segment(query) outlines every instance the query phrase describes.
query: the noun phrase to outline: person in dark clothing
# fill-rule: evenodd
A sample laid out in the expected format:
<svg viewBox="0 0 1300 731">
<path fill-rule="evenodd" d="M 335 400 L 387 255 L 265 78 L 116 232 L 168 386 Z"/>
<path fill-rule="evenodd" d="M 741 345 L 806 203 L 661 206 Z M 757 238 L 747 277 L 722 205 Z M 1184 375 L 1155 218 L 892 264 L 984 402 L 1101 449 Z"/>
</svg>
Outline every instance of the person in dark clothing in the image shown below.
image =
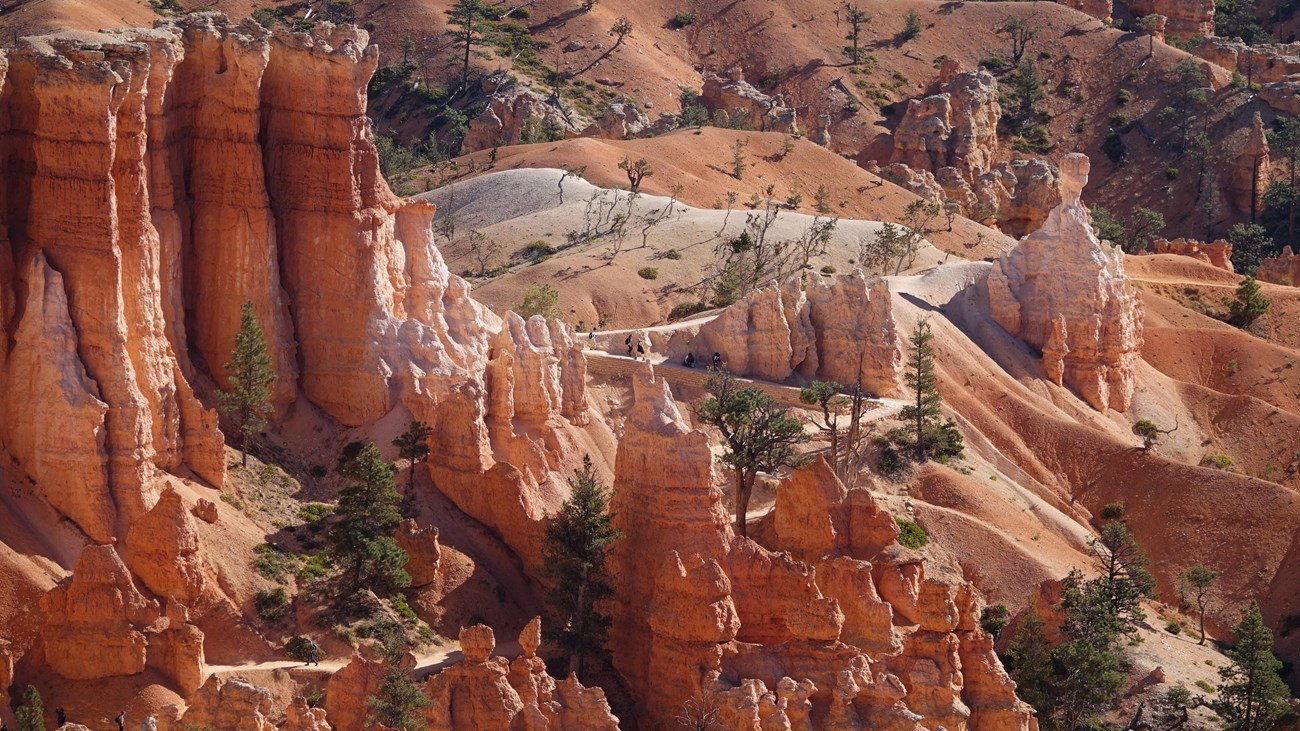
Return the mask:
<svg viewBox="0 0 1300 731">
<path fill-rule="evenodd" d="M 308 656 L 308 660 L 307 665 L 320 665 L 318 660 L 320 653 L 320 647 L 313 641 L 309 641 Z"/>
<path fill-rule="evenodd" d="M 121 711 L 118 716 L 114 719 L 118 727 L 118 731 L 125 731 L 125 727 L 126 719 L 125 711 Z"/>
<path fill-rule="evenodd" d="M 625 340 L 625 345 L 627 346 L 627 350 L 628 356 L 632 356 L 633 350 L 632 335 L 629 334 Z"/>
<path fill-rule="evenodd" d="M 56 727 L 61 728 L 68 722 L 64 708 L 58 707 L 56 710 Z"/>
<path fill-rule="evenodd" d="M 684 360 L 684 365 L 688 368 L 693 368 L 695 361 L 693 353 L 689 353 Z"/>
<path fill-rule="evenodd" d="M 639 359 L 645 355 L 644 349 L 641 343 L 639 341 L 636 347 L 637 357 Z"/>
<path fill-rule="evenodd" d="M 715 352 L 712 357 L 711 361 L 712 367 L 716 367 L 721 366 L 722 358 L 719 352 Z"/>
</svg>

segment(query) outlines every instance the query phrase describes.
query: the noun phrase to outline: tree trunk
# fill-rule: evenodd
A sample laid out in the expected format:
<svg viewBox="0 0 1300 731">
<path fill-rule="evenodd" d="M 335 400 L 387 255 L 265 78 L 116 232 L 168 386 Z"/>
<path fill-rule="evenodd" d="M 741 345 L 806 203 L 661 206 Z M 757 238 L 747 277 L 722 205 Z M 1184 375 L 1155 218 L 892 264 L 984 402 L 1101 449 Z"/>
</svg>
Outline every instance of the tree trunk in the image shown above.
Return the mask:
<svg viewBox="0 0 1300 731">
<path fill-rule="evenodd" d="M 1200 638 L 1199 645 L 1205 645 L 1205 604 L 1203 598 L 1198 598 L 1199 612 L 1199 628 Z"/>
<path fill-rule="evenodd" d="M 572 630 L 574 636 L 578 639 L 577 648 L 569 657 L 569 672 L 581 679 L 583 675 L 583 661 L 585 653 L 583 649 L 584 644 L 583 639 L 585 612 L 585 591 L 587 587 L 587 567 L 583 566 L 583 581 L 579 584 Z"/>
<path fill-rule="evenodd" d="M 748 477 L 745 470 L 737 469 L 737 491 L 735 500 L 736 510 L 736 530 L 738 535 L 742 537 L 747 536 L 746 514 L 752 488 L 752 477 Z"/>
<path fill-rule="evenodd" d="M 247 469 L 249 433 L 246 427 L 249 416 L 245 413 L 241 413 L 240 433 L 241 437 L 241 441 L 240 445 L 241 451 L 241 469 Z"/>
</svg>

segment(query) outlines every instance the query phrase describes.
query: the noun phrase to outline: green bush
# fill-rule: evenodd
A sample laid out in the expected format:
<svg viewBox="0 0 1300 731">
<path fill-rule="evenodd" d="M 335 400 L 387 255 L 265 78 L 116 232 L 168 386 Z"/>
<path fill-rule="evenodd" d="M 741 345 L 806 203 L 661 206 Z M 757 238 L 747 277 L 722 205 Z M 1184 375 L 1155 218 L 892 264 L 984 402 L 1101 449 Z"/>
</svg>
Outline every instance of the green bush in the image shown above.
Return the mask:
<svg viewBox="0 0 1300 731">
<path fill-rule="evenodd" d="M 534 240 L 525 245 L 521 252 L 524 259 L 535 259 L 556 254 L 556 249 L 546 242 L 541 240 Z"/>
<path fill-rule="evenodd" d="M 1127 153 L 1126 145 L 1118 131 L 1111 129 L 1105 137 L 1102 148 L 1107 157 L 1114 163 L 1118 165 L 1125 161 Z"/>
<path fill-rule="evenodd" d="M 678 12 L 669 20 L 668 25 L 672 30 L 679 30 L 692 24 L 696 19 L 694 13 L 684 12 Z"/>
<path fill-rule="evenodd" d="M 836 273 L 837 269 L 832 265 L 826 265 L 820 268 L 821 273 L 828 275 L 832 275 Z"/>
<path fill-rule="evenodd" d="M 1133 97 L 1132 93 L 1126 89 L 1120 89 L 1117 95 L 1116 102 L 1119 105 L 1124 105 L 1131 101 Z"/>
<path fill-rule="evenodd" d="M 1112 127 L 1119 129 L 1127 126 L 1129 121 L 1126 114 L 1121 113 L 1117 113 L 1110 116 L 1108 120 Z"/>
<path fill-rule="evenodd" d="M 1179 168 L 1172 166 L 1168 166 L 1165 172 L 1165 175 L 1168 180 L 1172 181 L 1177 179 L 1180 173 Z"/>
<path fill-rule="evenodd" d="M 1105 520 L 1119 520 L 1125 515 L 1126 509 L 1125 505 L 1121 502 L 1112 502 L 1103 506 L 1101 513 L 1101 517 Z"/>
<path fill-rule="evenodd" d="M 996 638 L 1004 628 L 1008 625 L 1010 618 L 1010 613 L 1008 607 L 1002 603 L 997 604 L 985 607 L 981 615 L 981 628 L 989 634 Z"/>
<path fill-rule="evenodd" d="M 401 616 L 409 621 L 414 622 L 418 622 L 418 617 L 416 613 L 409 605 L 404 595 L 400 594 L 394 594 L 390 599 L 391 605 Z"/>
<path fill-rule="evenodd" d="M 284 651 L 287 656 L 304 662 L 309 660 L 311 655 L 311 640 L 303 636 L 294 636 L 285 644 Z"/>
<path fill-rule="evenodd" d="M 996 56 L 992 56 L 980 60 L 978 65 L 993 71 L 999 71 L 1005 69 L 1009 63 L 1005 59 Z"/>
<path fill-rule="evenodd" d="M 264 543 L 257 545 L 254 549 L 255 557 L 252 564 L 255 571 L 265 579 L 279 583 L 283 583 L 288 575 L 296 572 L 298 565 L 296 557 L 271 544 Z"/>
<path fill-rule="evenodd" d="M 903 468 L 903 461 L 901 456 L 893 446 L 885 446 L 881 451 L 878 468 L 881 473 L 887 475 L 895 475 Z"/>
<path fill-rule="evenodd" d="M 251 14 L 252 19 L 260 25 L 269 30 L 273 28 L 282 18 L 278 9 L 270 7 L 258 7 L 253 10 Z"/>
<path fill-rule="evenodd" d="M 676 305 L 670 312 L 668 316 L 669 321 L 679 320 L 709 309 L 708 305 L 702 302 L 694 302 L 686 302 Z"/>
<path fill-rule="evenodd" d="M 300 581 L 307 583 L 323 578 L 329 574 L 332 568 L 332 564 L 326 556 L 322 554 L 317 554 L 308 557 L 299 570 L 297 575 Z"/>
<path fill-rule="evenodd" d="M 1202 690 L 1207 693 L 1212 693 L 1216 692 L 1215 686 L 1208 682 L 1204 680 L 1195 680 L 1195 685 Z"/>
<path fill-rule="evenodd" d="M 680 260 L 682 257 L 681 253 L 675 249 L 670 249 L 664 254 L 664 258 L 671 260 Z"/>
<path fill-rule="evenodd" d="M 656 268 L 647 266 L 638 270 L 638 276 L 647 280 L 655 280 L 658 276 L 658 269 Z"/>
<path fill-rule="evenodd" d="M 1166 631 L 1172 634 L 1177 635 L 1181 634 L 1182 629 L 1180 625 L 1175 621 L 1168 621 L 1165 627 Z"/>
<path fill-rule="evenodd" d="M 1235 465 L 1235 463 L 1229 456 L 1219 453 L 1207 455 L 1201 463 L 1205 466 L 1222 470 L 1231 470 Z"/>
<path fill-rule="evenodd" d="M 334 511 L 334 506 L 330 504 L 324 503 L 313 502 L 304 504 L 299 509 L 299 516 L 304 522 L 311 523 L 316 523 L 332 515 Z"/>
<path fill-rule="evenodd" d="M 264 620 L 268 622 L 274 622 L 280 619 L 287 613 L 290 603 L 290 599 L 284 587 L 275 587 L 274 589 L 257 591 L 254 601 L 255 612 Z"/>
<path fill-rule="evenodd" d="M 900 533 L 897 539 L 898 543 L 908 548 L 914 549 L 919 549 L 925 546 L 928 542 L 928 536 L 920 525 L 912 521 L 901 518 L 894 518 L 900 529 Z"/>
</svg>

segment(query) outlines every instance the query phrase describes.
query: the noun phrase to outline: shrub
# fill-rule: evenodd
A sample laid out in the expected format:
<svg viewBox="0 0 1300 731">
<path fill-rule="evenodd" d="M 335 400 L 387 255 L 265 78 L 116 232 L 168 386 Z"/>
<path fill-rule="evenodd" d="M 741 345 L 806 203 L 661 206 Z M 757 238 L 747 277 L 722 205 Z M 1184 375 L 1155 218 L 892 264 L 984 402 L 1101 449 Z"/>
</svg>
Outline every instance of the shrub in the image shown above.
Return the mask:
<svg viewBox="0 0 1300 731">
<path fill-rule="evenodd" d="M 837 269 L 832 265 L 826 265 L 822 267 L 820 271 L 824 274 L 828 275 L 832 275 L 836 273 Z"/>
<path fill-rule="evenodd" d="M 298 578 L 301 582 L 308 583 L 323 578 L 329 574 L 332 568 L 332 564 L 324 554 L 317 554 L 309 557 L 302 565 L 297 574 Z"/>
<path fill-rule="evenodd" d="M 658 276 L 658 268 L 646 266 L 638 270 L 638 276 L 647 280 L 655 280 Z"/>
<path fill-rule="evenodd" d="M 1002 603 L 997 604 L 985 607 L 981 615 L 981 628 L 996 638 L 1004 628 L 1009 624 L 1010 614 L 1008 607 Z"/>
<path fill-rule="evenodd" d="M 261 543 L 254 548 L 255 557 L 252 565 L 259 575 L 268 580 L 279 583 L 283 583 L 288 575 L 295 572 L 297 568 L 297 561 L 294 556 L 271 544 Z"/>
<path fill-rule="evenodd" d="M 1181 634 L 1182 629 L 1180 625 L 1175 621 L 1171 621 L 1167 622 L 1165 627 L 1166 631 L 1172 634 L 1177 635 Z"/>
<path fill-rule="evenodd" d="M 1120 519 L 1125 515 L 1126 509 L 1124 504 L 1120 502 L 1113 502 L 1104 505 L 1100 514 L 1102 519 L 1111 521 Z"/>
<path fill-rule="evenodd" d="M 1178 168 L 1173 166 L 1168 166 L 1165 172 L 1166 178 L 1171 181 L 1176 180 L 1178 177 L 1180 172 Z"/>
<path fill-rule="evenodd" d="M 1134 69 L 1125 76 L 1126 80 L 1131 81 L 1137 81 L 1140 77 L 1140 70 Z"/>
<path fill-rule="evenodd" d="M 313 502 L 304 504 L 300 507 L 298 512 L 299 516 L 304 522 L 311 523 L 316 523 L 332 515 L 334 511 L 334 506 L 330 504 L 324 503 Z"/>
<path fill-rule="evenodd" d="M 664 254 L 664 258 L 671 260 L 680 260 L 682 257 L 681 253 L 675 249 L 670 249 Z"/>
<path fill-rule="evenodd" d="M 418 622 L 418 617 L 416 613 L 409 605 L 404 595 L 400 594 L 394 594 L 390 599 L 391 604 L 398 614 L 409 621 L 414 622 Z"/>
<path fill-rule="evenodd" d="M 1229 320 L 1232 324 L 1240 326 L 1248 326 L 1261 316 L 1268 312 L 1271 306 L 1270 300 L 1261 294 L 1259 284 L 1253 277 L 1247 276 L 1240 283 L 1233 298 L 1225 298 L 1224 303 L 1229 307 Z"/>
<path fill-rule="evenodd" d="M 980 60 L 978 65 L 982 67 L 987 68 L 993 71 L 1000 71 L 1007 67 L 1007 61 L 998 56 L 992 56 Z"/>
<path fill-rule="evenodd" d="M 557 289 L 548 283 L 538 283 L 529 286 L 522 301 L 515 306 L 515 312 L 523 318 L 528 319 L 535 315 L 540 315 L 547 319 L 559 319 L 560 314 L 557 308 L 559 293 Z"/>
<path fill-rule="evenodd" d="M 1216 692 L 1216 688 L 1210 683 L 1204 680 L 1195 680 L 1195 685 L 1202 690 L 1207 693 L 1212 693 Z"/>
<path fill-rule="evenodd" d="M 894 518 L 900 529 L 900 533 L 897 539 L 898 543 L 908 548 L 915 549 L 919 549 L 925 546 L 928 542 L 928 536 L 920 525 L 912 521 L 901 518 Z"/>
<path fill-rule="evenodd" d="M 684 12 L 678 12 L 669 20 L 668 25 L 671 29 L 678 30 L 690 25 L 696 20 L 695 15 L 691 13 L 682 11 Z"/>
<path fill-rule="evenodd" d="M 1235 462 L 1228 456 L 1220 453 L 1206 455 L 1202 463 L 1205 466 L 1223 470 L 1230 470 L 1235 466 Z"/>
<path fill-rule="evenodd" d="M 284 587 L 275 587 L 274 589 L 257 591 L 254 601 L 254 606 L 259 617 L 268 622 L 275 622 L 285 615 L 290 603 L 290 599 Z"/>
<path fill-rule="evenodd" d="M 1117 129 L 1125 127 L 1128 123 L 1128 119 L 1126 115 L 1122 113 L 1118 113 L 1111 115 L 1108 119 L 1109 123 L 1115 128 Z"/>
<path fill-rule="evenodd" d="M 311 651 L 311 640 L 304 636 L 294 636 L 285 644 L 284 649 L 285 654 L 291 658 L 299 660 L 304 662 L 310 659 Z"/>
<path fill-rule="evenodd" d="M 535 240 L 530 242 L 523 248 L 522 253 L 523 258 L 528 259 L 536 259 L 545 256 L 549 256 L 556 253 L 556 249 L 543 240 Z"/>
<path fill-rule="evenodd" d="M 923 29 L 922 22 L 919 13 L 914 9 L 910 9 L 905 16 L 905 24 L 901 34 L 902 39 L 906 41 L 918 38 Z"/>
<path fill-rule="evenodd" d="M 1102 147 L 1103 151 L 1110 160 L 1117 165 L 1121 164 L 1125 161 L 1127 152 L 1125 143 L 1120 135 L 1117 131 L 1112 129 L 1107 134 Z"/>
<path fill-rule="evenodd" d="M 275 8 L 269 7 L 258 7 L 253 10 L 251 14 L 252 19 L 260 25 L 269 30 L 273 28 L 277 22 L 281 20 L 280 12 Z"/>
<path fill-rule="evenodd" d="M 702 302 L 694 301 L 690 302 L 686 302 L 676 305 L 670 312 L 668 316 L 668 321 L 679 320 L 709 309 L 708 305 Z"/>
<path fill-rule="evenodd" d="M 1116 102 L 1119 105 L 1124 105 L 1131 101 L 1133 97 L 1132 93 L 1126 89 L 1120 89 L 1117 95 Z"/>
</svg>

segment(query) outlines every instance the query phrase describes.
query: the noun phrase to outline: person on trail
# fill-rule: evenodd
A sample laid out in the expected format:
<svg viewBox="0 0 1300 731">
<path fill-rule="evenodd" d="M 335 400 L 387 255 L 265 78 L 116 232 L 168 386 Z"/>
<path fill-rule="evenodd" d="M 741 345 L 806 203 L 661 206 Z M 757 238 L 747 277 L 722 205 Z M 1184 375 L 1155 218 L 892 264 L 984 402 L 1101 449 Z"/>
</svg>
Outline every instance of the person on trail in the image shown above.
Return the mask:
<svg viewBox="0 0 1300 731">
<path fill-rule="evenodd" d="M 125 711 L 121 711 L 118 715 L 114 720 L 118 727 L 118 731 L 125 731 L 126 716 Z"/>
<path fill-rule="evenodd" d="M 715 352 L 712 357 L 711 363 L 714 368 L 721 366 L 722 358 L 719 352 Z"/>
<path fill-rule="evenodd" d="M 56 728 L 61 728 L 68 722 L 64 708 L 58 707 L 56 710 Z"/>
<path fill-rule="evenodd" d="M 625 340 L 625 344 L 627 347 L 627 352 L 628 356 L 632 356 L 633 350 L 632 336 L 630 333 Z"/>
<path fill-rule="evenodd" d="M 590 342 L 594 343 L 594 338 L 595 332 L 594 328 L 589 331 L 589 342 Z"/>
<path fill-rule="evenodd" d="M 313 641 L 309 639 L 308 656 L 308 660 L 307 665 L 319 665 L 318 659 L 320 652 L 320 647 Z"/>
<path fill-rule="evenodd" d="M 636 348 L 637 355 L 637 359 L 639 360 L 645 355 L 645 351 L 641 343 L 638 341 Z"/>
<path fill-rule="evenodd" d="M 688 368 L 693 368 L 695 361 L 694 357 L 693 352 L 688 354 L 684 360 L 684 365 Z"/>
</svg>

